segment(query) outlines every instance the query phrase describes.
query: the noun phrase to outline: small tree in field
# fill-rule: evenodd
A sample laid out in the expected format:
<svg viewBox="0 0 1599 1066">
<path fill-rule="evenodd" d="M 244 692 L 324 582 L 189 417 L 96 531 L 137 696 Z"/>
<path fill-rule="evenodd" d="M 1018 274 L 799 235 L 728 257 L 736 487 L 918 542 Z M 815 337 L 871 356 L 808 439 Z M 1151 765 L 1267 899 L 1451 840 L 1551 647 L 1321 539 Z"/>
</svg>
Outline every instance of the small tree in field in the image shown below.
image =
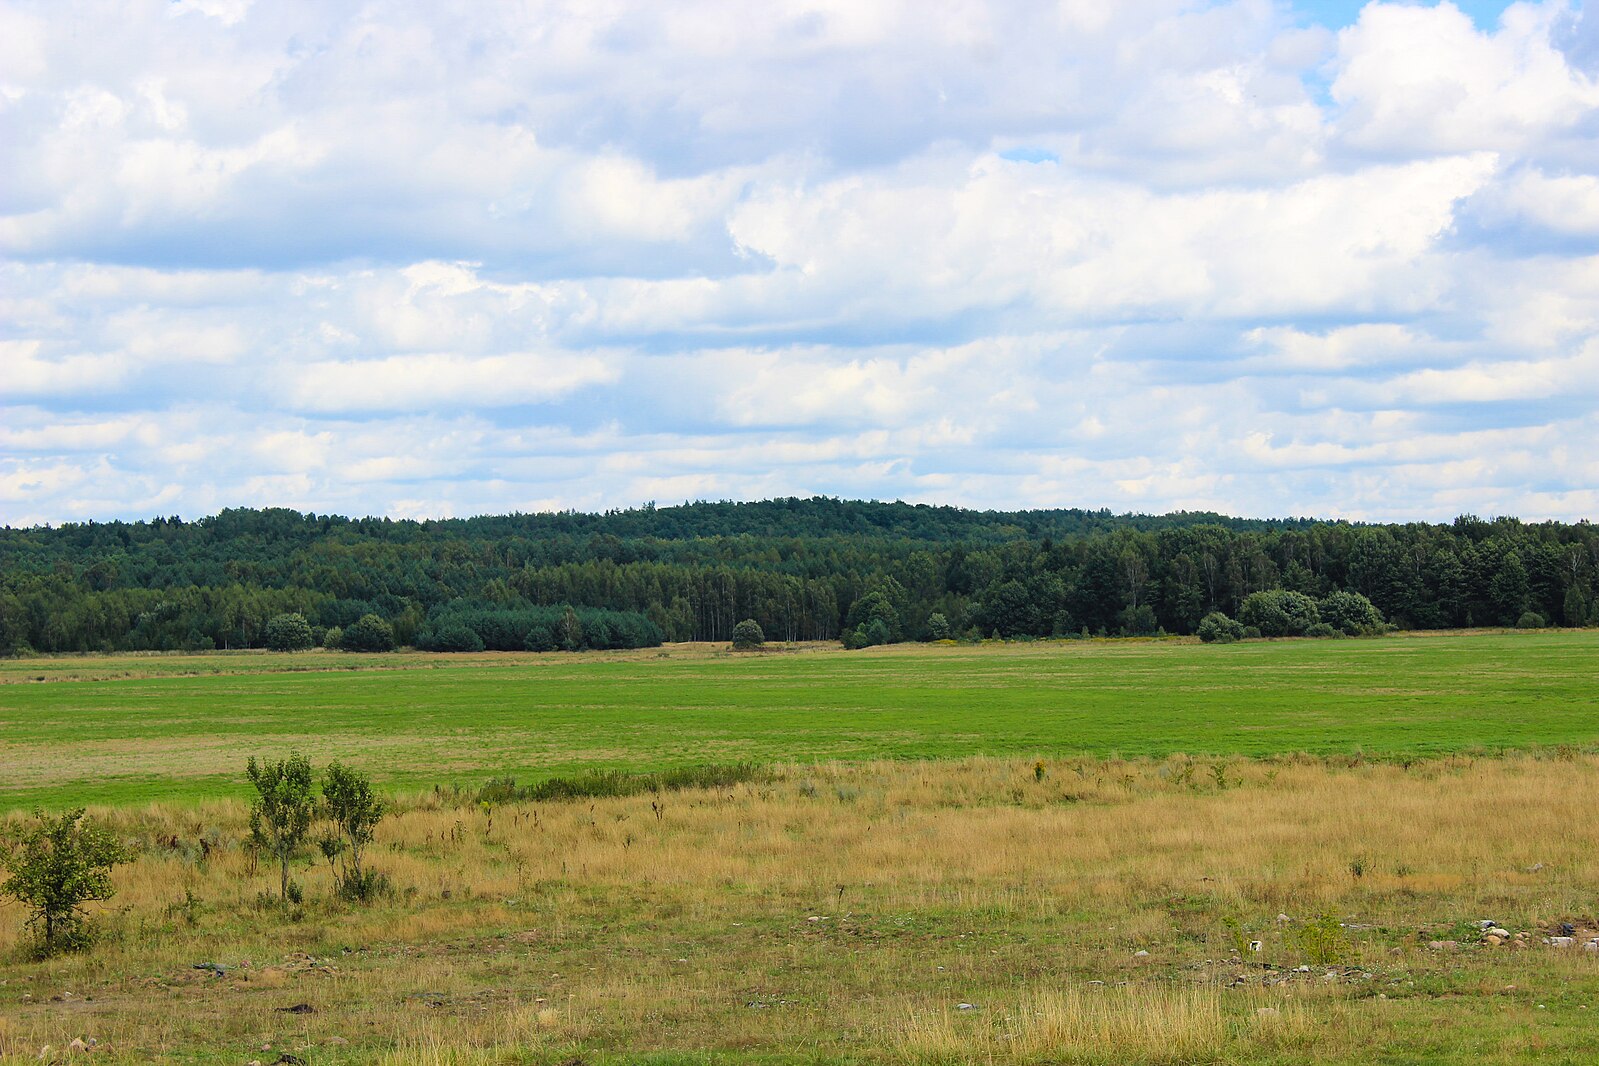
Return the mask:
<svg viewBox="0 0 1599 1066">
<path fill-rule="evenodd" d="M 309 830 L 315 810 L 311 766 L 302 754 L 294 753 L 285 761 L 258 763 L 252 755 L 247 762 L 247 775 L 258 794 L 258 799 L 251 807 L 250 823 L 252 838 L 256 846 L 276 857 L 280 864 L 280 889 L 283 902 L 288 903 L 292 895 L 289 874 L 289 861 L 295 849 L 301 844 Z"/>
<path fill-rule="evenodd" d="M 282 652 L 305 650 L 313 647 L 315 643 L 311 627 L 303 615 L 296 613 L 285 613 L 273 617 L 266 625 L 266 644 L 270 650 Z"/>
<path fill-rule="evenodd" d="M 336 847 L 323 846 L 324 852 L 342 859 L 337 877 L 339 894 L 351 899 L 368 900 L 378 884 L 378 876 L 362 869 L 361 860 L 365 848 L 372 840 L 375 827 L 387 811 L 384 802 L 373 794 L 369 778 L 355 770 L 335 761 L 326 770 L 323 780 L 323 811 L 337 829 Z"/>
<path fill-rule="evenodd" d="M 765 636 L 759 624 L 754 619 L 745 619 L 734 626 L 732 633 L 732 647 L 737 650 L 753 650 L 761 648 L 765 642 Z"/>
<path fill-rule="evenodd" d="M 113 866 L 128 860 L 124 847 L 107 830 L 84 818 L 84 810 L 80 807 L 53 819 L 36 810 L 37 825 L 22 836 L 19 847 L 6 864 L 11 874 L 0 890 L 31 908 L 27 924 L 38 932 L 36 952 L 40 958 L 87 947 L 94 931 L 79 907 L 86 902 L 107 900 L 114 894 L 109 875 Z"/>
</svg>

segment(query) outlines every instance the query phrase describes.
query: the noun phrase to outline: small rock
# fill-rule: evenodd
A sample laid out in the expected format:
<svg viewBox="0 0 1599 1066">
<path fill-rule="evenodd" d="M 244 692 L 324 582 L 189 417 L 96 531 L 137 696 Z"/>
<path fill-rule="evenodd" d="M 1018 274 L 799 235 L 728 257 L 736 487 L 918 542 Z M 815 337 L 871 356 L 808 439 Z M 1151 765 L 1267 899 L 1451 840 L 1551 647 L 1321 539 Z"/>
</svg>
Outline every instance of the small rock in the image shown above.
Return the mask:
<svg viewBox="0 0 1599 1066">
<path fill-rule="evenodd" d="M 1302 965 L 1295 968 L 1295 972 L 1300 973 L 1309 973 L 1311 968 L 1307 965 Z"/>
<path fill-rule="evenodd" d="M 1590 952 L 1599 953 L 1599 937 L 1583 945 L 1583 951 Z"/>
<path fill-rule="evenodd" d="M 316 1009 L 310 1004 L 301 1002 L 287 1007 L 274 1008 L 275 1012 L 282 1013 L 300 1015 L 316 1014 Z"/>
<path fill-rule="evenodd" d="M 89 1046 L 80 1038 L 74 1038 L 68 1046 L 69 1053 L 88 1052 Z"/>
<path fill-rule="evenodd" d="M 977 1009 L 974 1004 L 962 1002 L 962 1003 L 957 1004 L 957 1009 L 964 1011 Z"/>
<path fill-rule="evenodd" d="M 1575 938 L 1571 936 L 1555 936 L 1545 938 L 1545 942 L 1553 947 L 1560 948 L 1569 948 L 1575 946 Z"/>
<path fill-rule="evenodd" d="M 1258 940 L 1251 940 L 1248 945 L 1249 951 L 1253 953 L 1260 953 L 1263 949 L 1263 942 Z"/>
<path fill-rule="evenodd" d="M 1508 931 L 1499 927 L 1495 926 L 1487 929 L 1484 935 L 1490 937 L 1497 937 L 1503 940 L 1508 940 L 1511 935 Z"/>
<path fill-rule="evenodd" d="M 1428 942 L 1428 949 L 1435 951 L 1452 951 L 1458 949 L 1459 945 L 1457 941 L 1451 940 L 1436 940 Z"/>
<path fill-rule="evenodd" d="M 1475 924 L 1481 929 L 1486 930 L 1494 928 L 1497 924 L 1496 920 L 1490 920 L 1478 920 Z"/>
<path fill-rule="evenodd" d="M 1275 920 L 1280 923 L 1287 923 L 1292 921 L 1291 917 L 1285 913 L 1279 913 Z"/>
<path fill-rule="evenodd" d="M 1502 937 L 1489 934 L 1485 939 L 1485 941 L 1488 945 L 1497 947 L 1501 945 L 1506 941 Z"/>
<path fill-rule="evenodd" d="M 1134 953 L 1134 957 L 1148 957 L 1150 953 L 1146 950 L 1140 950 Z"/>
</svg>

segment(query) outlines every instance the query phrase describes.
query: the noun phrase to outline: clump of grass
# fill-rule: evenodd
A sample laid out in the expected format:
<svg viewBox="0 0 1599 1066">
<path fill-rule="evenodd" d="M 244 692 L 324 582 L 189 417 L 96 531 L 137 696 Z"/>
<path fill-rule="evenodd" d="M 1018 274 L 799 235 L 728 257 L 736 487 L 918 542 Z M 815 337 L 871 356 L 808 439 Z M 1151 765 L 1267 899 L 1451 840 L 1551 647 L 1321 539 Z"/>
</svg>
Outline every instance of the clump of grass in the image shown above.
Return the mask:
<svg viewBox="0 0 1599 1066">
<path fill-rule="evenodd" d="M 553 777 L 540 782 L 520 786 L 513 777 L 492 779 L 469 798 L 480 804 L 563 801 L 580 799 L 625 797 L 651 792 L 728 788 L 741 784 L 765 780 L 768 774 L 755 764 L 740 763 L 685 767 L 645 773 L 630 773 L 616 770 L 594 771 L 569 777 Z"/>
</svg>

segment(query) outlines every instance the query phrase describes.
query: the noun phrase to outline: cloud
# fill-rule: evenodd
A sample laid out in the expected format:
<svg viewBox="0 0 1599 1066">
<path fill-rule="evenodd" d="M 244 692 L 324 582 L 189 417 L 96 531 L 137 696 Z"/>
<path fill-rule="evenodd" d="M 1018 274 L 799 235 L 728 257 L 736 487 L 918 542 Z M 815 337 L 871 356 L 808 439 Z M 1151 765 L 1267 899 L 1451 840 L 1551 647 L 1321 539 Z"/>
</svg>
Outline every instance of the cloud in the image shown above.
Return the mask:
<svg viewBox="0 0 1599 1066">
<path fill-rule="evenodd" d="M 1368 3 L 1337 25 L 1313 9 L 1246 0 L 1058 4 L 802 0 L 753 7 L 722 0 L 666 5 L 548 1 L 456 13 L 406 0 L 300 7 L 217 0 L 90 7 L 69 0 L 43 18 L 15 4 L 0 12 L 0 522 L 21 523 L 276 504 L 326 511 L 427 515 L 818 492 L 1000 507 L 1071 505 L 1406 518 L 1521 510 L 1528 517 L 1590 517 L 1599 470 L 1579 447 L 1599 426 L 1599 88 L 1590 12 L 1571 2 L 1518 3 L 1475 21 L 1452 4 Z"/>
<path fill-rule="evenodd" d="M 601 357 L 520 353 L 472 359 L 446 354 L 405 355 L 376 360 L 314 363 L 302 368 L 288 390 L 291 406 L 302 411 L 355 411 L 422 410 L 453 406 L 488 407 L 546 402 L 585 386 L 614 380 L 615 372 Z"/>
</svg>

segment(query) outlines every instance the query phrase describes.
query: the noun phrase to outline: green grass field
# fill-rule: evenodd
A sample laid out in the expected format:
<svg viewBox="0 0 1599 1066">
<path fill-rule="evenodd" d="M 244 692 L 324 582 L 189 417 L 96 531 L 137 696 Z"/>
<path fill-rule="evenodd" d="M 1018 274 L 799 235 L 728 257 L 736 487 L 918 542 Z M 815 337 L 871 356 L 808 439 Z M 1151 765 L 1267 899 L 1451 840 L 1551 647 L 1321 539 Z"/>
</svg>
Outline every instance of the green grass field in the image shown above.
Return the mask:
<svg viewBox="0 0 1599 1066">
<path fill-rule="evenodd" d="M 1175 640 L 882 648 L 852 654 L 821 645 L 736 656 L 706 645 L 593 655 L 239 654 L 37 658 L 0 664 L 0 838 L 31 822 L 17 808 L 88 804 L 130 849 L 112 900 L 93 909 L 102 937 L 89 953 L 32 961 L 20 906 L 0 906 L 0 1064 L 50 1062 L 432 1066 L 679 1066 L 710 1061 L 736 1066 L 1124 1066 L 1591 1063 L 1599 1060 L 1599 954 L 1574 945 L 1598 934 L 1599 631 L 1544 631 L 1209 645 Z M 290 751 L 353 762 L 398 796 L 368 855 L 391 889 L 365 905 L 340 900 L 315 846 L 292 858 L 304 904 L 278 905 L 278 871 L 249 847 L 244 758 Z M 737 761 L 764 766 L 740 785 L 608 798 L 488 803 L 438 784 Z M 1503 944 L 1475 924 L 1486 918 L 1516 934 Z M 1571 948 L 1545 939 L 1570 926 Z"/>
<path fill-rule="evenodd" d="M 0 809 L 243 796 L 243 759 L 300 748 L 317 761 L 343 757 L 369 770 L 384 787 L 405 790 L 508 774 L 527 779 L 588 768 L 642 769 L 707 762 L 844 760 L 1084 753 L 1098 755 L 1353 753 L 1380 756 L 1599 744 L 1599 631 L 1398 636 L 1374 640 L 1254 642 L 1224 647 L 1185 642 L 1081 642 L 728 655 L 701 647 L 613 655 L 393 656 L 374 658 L 335 654 L 31 659 L 0 665 L 0 728 Z"/>
</svg>

